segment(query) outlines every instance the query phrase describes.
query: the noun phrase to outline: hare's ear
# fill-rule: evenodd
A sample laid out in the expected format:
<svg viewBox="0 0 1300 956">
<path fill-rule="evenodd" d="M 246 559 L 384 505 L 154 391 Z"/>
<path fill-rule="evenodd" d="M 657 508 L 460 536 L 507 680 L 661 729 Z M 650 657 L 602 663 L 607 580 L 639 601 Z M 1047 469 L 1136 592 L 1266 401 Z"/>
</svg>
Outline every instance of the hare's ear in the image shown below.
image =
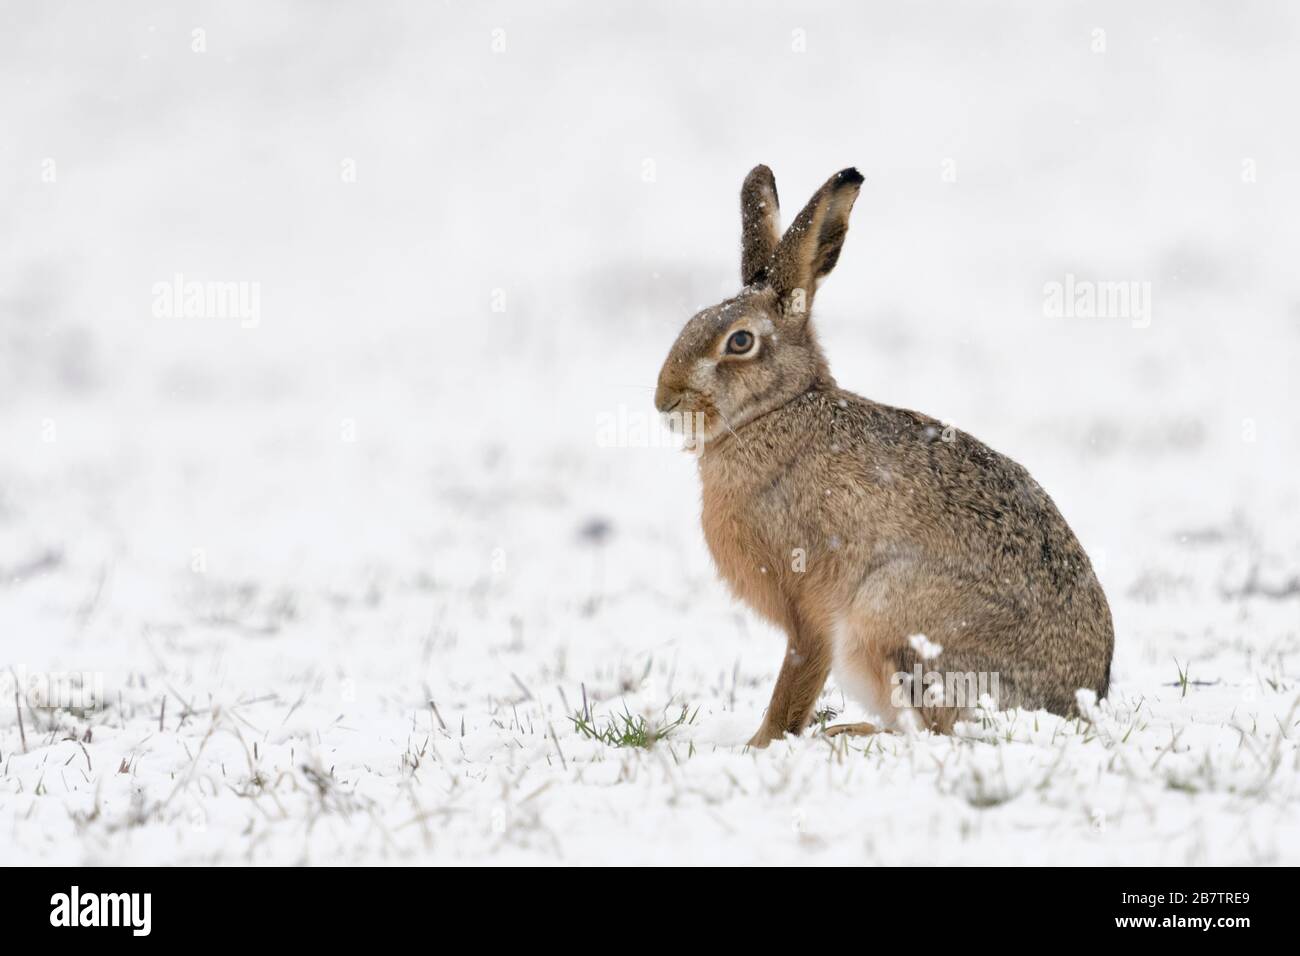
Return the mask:
<svg viewBox="0 0 1300 956">
<path fill-rule="evenodd" d="M 769 272 L 768 280 L 781 299 L 783 310 L 789 315 L 806 317 L 819 280 L 831 271 L 839 257 L 847 231 L 849 215 L 864 178 L 855 168 L 848 168 L 834 175 L 815 194 L 793 222 L 777 246 Z"/>
<path fill-rule="evenodd" d="M 758 165 L 745 177 L 741 193 L 742 233 L 742 252 L 741 273 L 742 285 L 747 286 L 765 279 L 780 238 L 779 227 L 779 203 L 773 174 L 766 165 Z"/>
</svg>

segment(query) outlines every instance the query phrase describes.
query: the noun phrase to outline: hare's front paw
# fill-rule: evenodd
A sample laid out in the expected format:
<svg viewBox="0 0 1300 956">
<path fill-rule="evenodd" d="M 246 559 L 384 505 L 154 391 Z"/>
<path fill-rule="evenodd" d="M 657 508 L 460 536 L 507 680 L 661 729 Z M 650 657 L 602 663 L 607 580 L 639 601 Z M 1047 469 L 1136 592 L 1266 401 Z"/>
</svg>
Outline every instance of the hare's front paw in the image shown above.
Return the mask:
<svg viewBox="0 0 1300 956">
<path fill-rule="evenodd" d="M 774 731 L 764 725 L 751 737 L 746 746 L 751 748 L 762 749 L 767 747 L 772 741 L 784 736 L 784 733 L 780 731 Z"/>
</svg>

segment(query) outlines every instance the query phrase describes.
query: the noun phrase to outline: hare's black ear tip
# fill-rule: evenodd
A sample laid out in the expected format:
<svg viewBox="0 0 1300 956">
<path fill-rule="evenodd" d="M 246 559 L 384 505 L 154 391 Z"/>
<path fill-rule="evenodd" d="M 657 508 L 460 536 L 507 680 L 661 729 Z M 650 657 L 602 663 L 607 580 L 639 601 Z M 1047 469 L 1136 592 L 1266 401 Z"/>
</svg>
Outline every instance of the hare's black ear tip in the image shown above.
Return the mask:
<svg viewBox="0 0 1300 956">
<path fill-rule="evenodd" d="M 771 169 L 765 164 L 760 163 L 753 168 L 746 177 L 746 180 L 751 182 L 759 180 L 774 181 L 774 176 Z"/>
<path fill-rule="evenodd" d="M 856 186 L 860 185 L 865 181 L 865 177 L 854 167 L 850 167 L 841 171 L 837 175 L 837 185 L 843 185 Z"/>
</svg>

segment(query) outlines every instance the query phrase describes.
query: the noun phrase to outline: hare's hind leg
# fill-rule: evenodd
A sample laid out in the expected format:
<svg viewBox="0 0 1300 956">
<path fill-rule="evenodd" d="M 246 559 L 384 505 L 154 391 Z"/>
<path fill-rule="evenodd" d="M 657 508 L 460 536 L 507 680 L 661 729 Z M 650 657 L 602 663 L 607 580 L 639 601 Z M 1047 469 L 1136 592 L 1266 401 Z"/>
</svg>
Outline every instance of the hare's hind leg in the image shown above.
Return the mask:
<svg viewBox="0 0 1300 956">
<path fill-rule="evenodd" d="M 892 733 L 893 731 L 868 722 L 859 722 L 834 725 L 825 728 L 824 735 L 828 737 L 833 737 L 841 735 L 862 736 L 870 736 L 882 733 Z"/>
</svg>

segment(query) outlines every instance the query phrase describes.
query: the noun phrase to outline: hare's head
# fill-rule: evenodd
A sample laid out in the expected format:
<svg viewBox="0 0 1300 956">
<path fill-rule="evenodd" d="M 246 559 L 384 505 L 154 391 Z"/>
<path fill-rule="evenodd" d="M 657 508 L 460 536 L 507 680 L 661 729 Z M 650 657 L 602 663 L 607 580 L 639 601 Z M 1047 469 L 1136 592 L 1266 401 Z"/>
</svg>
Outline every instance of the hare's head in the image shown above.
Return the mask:
<svg viewBox="0 0 1300 956">
<path fill-rule="evenodd" d="M 741 290 L 737 295 L 698 313 L 686 323 L 661 369 L 655 399 L 656 407 L 675 421 L 692 414 L 704 416 L 704 440 L 719 436 L 787 403 L 817 383 L 833 384 L 810 322 L 811 307 L 817 284 L 836 265 L 847 230 L 848 218 L 863 179 L 855 168 L 841 170 L 819 189 L 782 236 L 779 227 L 779 207 L 774 179 L 769 167 L 759 165 L 747 175 L 741 191 L 742 231 Z"/>
</svg>

